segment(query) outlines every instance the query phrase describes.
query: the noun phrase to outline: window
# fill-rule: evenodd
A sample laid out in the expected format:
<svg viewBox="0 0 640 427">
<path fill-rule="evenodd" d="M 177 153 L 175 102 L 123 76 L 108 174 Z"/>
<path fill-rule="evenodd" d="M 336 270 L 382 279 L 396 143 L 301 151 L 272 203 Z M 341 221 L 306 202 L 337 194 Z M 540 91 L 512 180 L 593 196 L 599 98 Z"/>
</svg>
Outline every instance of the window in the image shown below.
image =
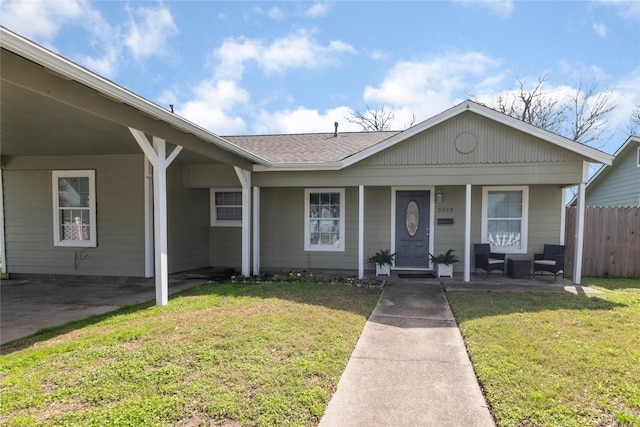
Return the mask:
<svg viewBox="0 0 640 427">
<path fill-rule="evenodd" d="M 78 170 L 74 171 L 52 171 L 53 188 L 54 246 L 85 247 L 96 247 L 97 243 L 96 232 L 95 171 L 91 170 Z"/>
<path fill-rule="evenodd" d="M 210 197 L 211 201 L 211 226 L 227 226 L 242 227 L 242 191 L 239 189 L 211 189 Z"/>
<path fill-rule="evenodd" d="M 490 244 L 492 252 L 500 253 L 527 253 L 528 207 L 528 187 L 483 187 L 482 222 L 482 241 Z"/>
<path fill-rule="evenodd" d="M 305 251 L 344 251 L 344 189 L 306 189 L 305 194 Z"/>
</svg>

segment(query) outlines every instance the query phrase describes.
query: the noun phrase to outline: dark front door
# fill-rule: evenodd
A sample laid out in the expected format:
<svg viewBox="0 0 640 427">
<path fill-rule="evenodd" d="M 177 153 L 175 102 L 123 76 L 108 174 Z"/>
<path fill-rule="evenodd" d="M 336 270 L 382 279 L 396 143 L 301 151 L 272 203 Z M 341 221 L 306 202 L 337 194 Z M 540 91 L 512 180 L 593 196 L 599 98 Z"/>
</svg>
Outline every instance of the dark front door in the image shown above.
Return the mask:
<svg viewBox="0 0 640 427">
<path fill-rule="evenodd" d="M 395 267 L 417 267 L 424 268 L 428 267 L 429 261 L 430 205 L 430 191 L 396 191 L 396 217 L 395 232 L 396 244 L 395 248 L 396 252 L 395 263 Z"/>
</svg>

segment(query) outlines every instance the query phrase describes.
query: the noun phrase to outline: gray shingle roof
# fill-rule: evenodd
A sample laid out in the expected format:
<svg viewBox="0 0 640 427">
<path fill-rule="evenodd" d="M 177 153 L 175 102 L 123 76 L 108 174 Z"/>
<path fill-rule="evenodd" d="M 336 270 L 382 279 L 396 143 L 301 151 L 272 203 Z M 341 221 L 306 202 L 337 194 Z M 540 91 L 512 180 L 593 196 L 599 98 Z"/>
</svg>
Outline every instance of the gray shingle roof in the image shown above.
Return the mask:
<svg viewBox="0 0 640 427">
<path fill-rule="evenodd" d="M 382 131 L 378 132 L 350 132 L 340 133 L 338 137 L 334 137 L 332 133 L 300 134 L 230 136 L 223 136 L 224 139 L 267 160 L 273 163 L 320 163 L 341 161 L 365 149 L 389 138 L 399 133 L 399 131 Z"/>
</svg>

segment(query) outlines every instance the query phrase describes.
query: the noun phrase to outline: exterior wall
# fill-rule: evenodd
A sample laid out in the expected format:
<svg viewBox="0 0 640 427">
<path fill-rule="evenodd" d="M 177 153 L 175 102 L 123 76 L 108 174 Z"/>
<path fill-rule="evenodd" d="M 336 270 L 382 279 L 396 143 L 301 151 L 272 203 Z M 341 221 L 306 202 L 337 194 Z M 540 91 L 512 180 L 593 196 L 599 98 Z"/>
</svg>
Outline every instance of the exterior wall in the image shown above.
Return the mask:
<svg viewBox="0 0 640 427">
<path fill-rule="evenodd" d="M 616 157 L 612 166 L 602 171 L 602 175 L 587 188 L 586 201 L 586 206 L 640 206 L 640 167 L 638 167 L 638 151 L 640 144 L 631 144 L 628 149 Z"/>
<path fill-rule="evenodd" d="M 358 265 L 358 189 L 350 186 L 346 191 L 346 252 L 304 252 L 303 224 L 304 188 L 265 188 L 261 190 L 261 268 L 265 270 L 318 269 L 341 269 L 355 271 Z M 545 243 L 559 244 L 561 235 L 562 189 L 556 185 L 529 186 L 528 245 L 527 254 L 507 255 L 510 259 L 531 259 L 533 253 L 540 253 Z M 438 254 L 452 248 L 462 261 L 454 266 L 455 272 L 462 272 L 464 265 L 464 238 L 465 186 L 443 186 L 435 188 L 444 194 L 444 201 L 435 205 L 434 230 L 434 247 L 431 253 Z M 379 249 L 389 249 L 391 245 L 391 187 L 365 187 L 365 231 L 364 248 L 365 260 Z M 479 243 L 481 236 L 482 198 L 482 185 L 473 185 L 472 193 L 471 243 Z M 454 218 L 454 225 L 437 225 L 437 218 Z M 364 264 L 367 270 L 373 269 L 372 265 Z M 234 239 L 239 242 L 239 234 Z M 235 256 L 239 263 L 240 255 Z M 473 270 L 473 258 L 470 265 Z"/>
<path fill-rule="evenodd" d="M 261 190 L 261 270 L 324 269 L 338 270 L 342 269 L 357 270 L 358 260 L 358 188 L 346 188 L 345 197 L 345 213 L 346 217 L 345 230 L 345 252 L 326 252 L 304 251 L 304 188 L 265 188 Z"/>
<path fill-rule="evenodd" d="M 183 167 L 177 164 L 169 167 L 167 173 L 168 227 L 168 261 L 169 273 L 177 272 L 201 268 L 209 266 L 209 239 L 208 235 L 209 221 L 209 189 L 194 189 L 186 188 L 183 184 Z"/>
<path fill-rule="evenodd" d="M 141 155 L 76 156 L 56 157 L 16 157 L 8 160 L 4 173 L 4 192 L 7 263 L 8 273 L 84 275 L 127 276 L 144 277 L 144 163 Z M 97 248 L 68 247 L 55 247 L 53 243 L 52 169 L 96 169 L 97 227 Z M 76 255 L 85 258 L 76 263 Z"/>
</svg>

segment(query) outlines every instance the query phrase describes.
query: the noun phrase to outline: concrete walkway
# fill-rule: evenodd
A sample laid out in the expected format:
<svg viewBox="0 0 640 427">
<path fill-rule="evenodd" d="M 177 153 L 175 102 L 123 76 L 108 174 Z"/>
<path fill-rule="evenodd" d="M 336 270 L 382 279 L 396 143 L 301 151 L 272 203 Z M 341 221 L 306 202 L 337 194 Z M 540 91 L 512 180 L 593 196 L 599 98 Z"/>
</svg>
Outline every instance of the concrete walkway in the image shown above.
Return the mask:
<svg viewBox="0 0 640 427">
<path fill-rule="evenodd" d="M 390 283 L 386 286 L 376 307 L 366 324 L 354 351 L 340 380 L 337 391 L 332 398 L 320 423 L 320 427 L 423 426 L 457 426 L 474 427 L 495 426 L 479 386 L 459 330 L 451 312 L 441 284 L 424 282 L 415 283 L 405 282 Z"/>
</svg>

